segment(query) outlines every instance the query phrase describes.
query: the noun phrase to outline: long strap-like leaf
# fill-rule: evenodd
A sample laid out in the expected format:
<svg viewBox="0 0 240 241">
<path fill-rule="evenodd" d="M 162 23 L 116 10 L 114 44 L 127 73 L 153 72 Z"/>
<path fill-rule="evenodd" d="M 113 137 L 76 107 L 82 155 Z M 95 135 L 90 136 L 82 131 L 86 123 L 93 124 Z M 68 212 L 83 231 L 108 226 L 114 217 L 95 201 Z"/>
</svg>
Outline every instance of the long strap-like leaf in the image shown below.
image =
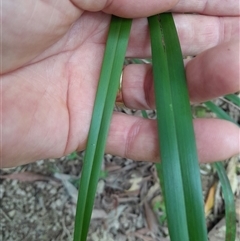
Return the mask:
<svg viewBox="0 0 240 241">
<path fill-rule="evenodd" d="M 158 130 L 162 167 L 160 170 L 162 172 L 165 195 L 166 210 L 169 230 L 171 241 L 187 241 L 189 240 L 186 216 L 185 202 L 183 190 L 183 186 L 177 139 L 172 97 L 168 66 L 167 57 L 165 49 L 165 45 L 163 36 L 159 26 L 158 18 L 156 15 L 148 18 L 150 32 L 152 51 L 153 74 L 154 78 L 154 87 L 155 93 L 157 114 Z"/>
<path fill-rule="evenodd" d="M 226 231 L 226 235 L 225 240 L 228 241 L 235 241 L 236 235 L 236 212 L 235 208 L 234 195 L 232 191 L 230 183 L 223 165 L 221 162 L 218 162 L 214 164 L 214 166 L 216 169 L 221 183 L 222 189 L 223 194 L 225 203 L 225 213 Z"/>
<path fill-rule="evenodd" d="M 160 144 L 160 149 L 164 182 L 165 197 L 169 228 L 171 241 L 189 240 L 194 241 L 207 241 L 207 233 L 204 214 L 204 208 L 198 162 L 190 105 L 187 88 L 183 62 L 180 46 L 172 15 L 168 13 L 166 14 L 161 14 L 159 18 L 155 16 L 149 18 L 150 34 L 151 38 L 154 84 Z"/>
<path fill-rule="evenodd" d="M 233 103 L 238 107 L 240 107 L 240 98 L 236 95 L 234 94 L 230 94 L 223 97 L 225 98 Z"/>
<path fill-rule="evenodd" d="M 219 118 L 224 119 L 228 121 L 233 122 L 235 124 L 237 124 L 225 111 L 211 101 L 208 101 L 204 103 L 209 110 L 210 110 L 218 116 Z"/>
<path fill-rule="evenodd" d="M 125 55 L 129 37 L 131 25 L 131 20 L 127 19 L 124 19 L 113 16 L 111 20 L 105 52 L 96 96 L 90 128 L 88 138 L 86 151 L 84 159 L 84 163 L 81 177 L 75 222 L 74 241 L 86 241 L 90 221 L 100 171 L 106 143 L 111 117 L 118 88 Z"/>
<path fill-rule="evenodd" d="M 226 231 L 226 235 L 225 240 L 228 241 L 235 241 L 236 233 L 236 213 L 235 206 L 234 195 L 232 191 L 230 183 L 223 165 L 221 162 L 216 162 L 218 163 L 214 163 L 214 167 L 216 168 L 218 176 L 219 177 L 222 188 L 223 195 L 225 203 L 225 211 Z M 216 114 L 219 118 L 227 120 L 237 125 L 237 123 L 224 111 L 218 106 L 212 102 L 208 100 L 205 104 L 210 110 Z M 235 95 L 229 95 L 231 99 L 232 98 L 239 101 L 237 96 L 233 97 Z"/>
<path fill-rule="evenodd" d="M 178 142 L 178 147 L 180 156 L 182 179 L 183 177 L 183 183 L 188 224 L 188 228 L 190 240 L 199 241 L 207 240 L 207 231 L 204 212 L 204 204 L 203 199 L 199 165 L 194 131 L 189 97 L 182 54 L 180 45 L 172 14 L 160 14 L 160 23 L 162 27 L 166 48 L 170 78 L 171 86 L 171 90 L 173 98 L 173 106 L 175 117 L 176 130 Z"/>
</svg>

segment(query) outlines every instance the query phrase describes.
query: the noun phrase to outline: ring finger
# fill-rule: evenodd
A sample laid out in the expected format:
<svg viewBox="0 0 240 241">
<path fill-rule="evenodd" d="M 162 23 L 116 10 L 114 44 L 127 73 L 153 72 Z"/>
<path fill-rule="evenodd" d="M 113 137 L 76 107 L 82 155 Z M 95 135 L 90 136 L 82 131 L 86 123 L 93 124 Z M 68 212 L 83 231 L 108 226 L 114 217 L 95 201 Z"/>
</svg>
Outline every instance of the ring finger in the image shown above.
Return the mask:
<svg viewBox="0 0 240 241">
<path fill-rule="evenodd" d="M 231 41 L 210 49 L 199 55 L 187 63 L 186 68 L 186 74 L 191 102 L 200 102 L 215 98 L 223 95 L 236 92 L 240 90 L 239 86 L 239 68 L 240 64 L 239 55 L 239 40 L 233 40 Z M 150 64 L 141 64 L 139 65 L 133 64 L 125 67 L 123 73 L 122 94 L 123 102 L 127 107 L 137 109 L 155 109 L 155 103 L 153 83 L 152 68 Z"/>
</svg>

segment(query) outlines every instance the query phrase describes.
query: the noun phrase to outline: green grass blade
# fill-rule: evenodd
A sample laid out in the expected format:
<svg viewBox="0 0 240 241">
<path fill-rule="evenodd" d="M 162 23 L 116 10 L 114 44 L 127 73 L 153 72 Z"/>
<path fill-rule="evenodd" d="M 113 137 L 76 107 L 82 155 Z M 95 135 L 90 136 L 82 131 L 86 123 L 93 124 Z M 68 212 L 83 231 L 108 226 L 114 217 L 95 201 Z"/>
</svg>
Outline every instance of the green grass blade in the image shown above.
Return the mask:
<svg viewBox="0 0 240 241">
<path fill-rule="evenodd" d="M 113 64 L 111 71 L 111 80 L 109 86 L 107 95 L 107 99 L 105 103 L 104 112 L 101 122 L 101 127 L 100 127 L 98 143 L 96 149 L 96 153 L 95 155 L 99 161 L 94 160 L 93 169 L 90 180 L 90 186 L 93 187 L 93 186 L 97 187 L 98 177 L 99 175 L 95 175 L 95 170 L 99 170 L 100 173 L 101 165 L 101 161 L 103 157 L 105 148 L 106 141 L 111 119 L 112 112 L 114 107 L 116 96 L 117 91 L 119 86 L 119 82 L 121 74 L 126 50 L 130 31 L 131 24 L 130 20 L 123 19 L 120 31 L 118 38 L 118 43 L 115 54 L 116 57 Z M 86 207 L 86 211 L 85 211 L 87 218 L 88 216 L 90 221 L 93 203 L 96 191 L 91 188 L 89 190 L 89 200 L 92 200 L 92 203 L 88 201 Z M 84 218 L 84 224 L 87 224 L 86 220 Z"/>
<path fill-rule="evenodd" d="M 134 64 L 142 64 L 144 62 L 142 60 L 137 58 L 132 58 L 134 59 L 131 59 Z"/>
<path fill-rule="evenodd" d="M 82 241 L 86 240 L 89 225 L 98 181 L 103 156 L 112 113 L 117 92 L 123 64 L 129 37 L 132 20 L 124 19 L 113 16 L 111 22 L 108 35 L 99 82 L 97 91 L 88 138 L 86 151 L 84 159 L 84 163 L 80 183 L 79 192 L 75 222 L 74 241 Z"/>
<path fill-rule="evenodd" d="M 165 49 L 167 56 L 173 103 L 173 109 L 175 118 L 175 122 L 181 166 L 181 171 L 182 175 L 185 199 L 185 203 L 187 215 L 189 236 L 190 240 L 197 241 L 202 241 L 207 240 L 207 231 L 204 212 L 204 202 L 202 194 L 202 190 L 199 165 L 194 132 L 191 109 L 186 80 L 182 54 L 180 45 L 172 14 L 168 13 L 164 14 L 160 14 L 160 24 L 163 32 L 164 38 Z"/>
<path fill-rule="evenodd" d="M 208 101 L 204 103 L 206 107 L 218 116 L 219 118 L 227 120 L 236 124 L 237 124 L 227 113 L 218 106 L 212 102 L 210 101 Z"/>
<path fill-rule="evenodd" d="M 175 125 L 170 81 L 169 76 L 167 58 L 163 44 L 164 40 L 161 33 L 157 16 L 153 16 L 148 18 L 150 32 L 152 51 L 153 72 L 154 80 L 154 86 L 156 101 L 157 116 L 160 151 L 162 166 L 162 172 L 164 183 L 166 210 L 169 230 L 171 241 L 189 241 L 186 216 L 185 203 L 183 191 L 183 187 L 177 140 Z"/>
<path fill-rule="evenodd" d="M 219 162 L 214 164 L 218 174 L 222 187 L 223 194 L 225 203 L 226 231 L 226 241 L 235 241 L 236 233 L 236 213 L 234 200 L 234 196 L 225 170 L 222 163 Z M 235 124 L 237 124 L 226 112 L 209 100 L 208 102 L 205 102 L 206 107 L 216 114 L 219 118 L 227 120 L 232 122 Z"/>
<path fill-rule="evenodd" d="M 234 94 L 230 94 L 223 97 L 230 101 L 237 106 L 240 107 L 240 98 L 236 95 Z"/>
<path fill-rule="evenodd" d="M 144 110 L 141 111 L 143 117 L 147 119 L 148 119 L 148 115 L 146 111 Z"/>
<path fill-rule="evenodd" d="M 225 170 L 222 163 L 220 162 L 216 163 L 214 163 L 214 167 L 216 168 L 222 187 L 223 197 L 224 195 L 225 206 L 225 210 L 226 232 L 226 236 L 225 240 L 228 241 L 235 241 L 236 235 L 236 212 L 235 207 L 234 196 Z"/>
</svg>

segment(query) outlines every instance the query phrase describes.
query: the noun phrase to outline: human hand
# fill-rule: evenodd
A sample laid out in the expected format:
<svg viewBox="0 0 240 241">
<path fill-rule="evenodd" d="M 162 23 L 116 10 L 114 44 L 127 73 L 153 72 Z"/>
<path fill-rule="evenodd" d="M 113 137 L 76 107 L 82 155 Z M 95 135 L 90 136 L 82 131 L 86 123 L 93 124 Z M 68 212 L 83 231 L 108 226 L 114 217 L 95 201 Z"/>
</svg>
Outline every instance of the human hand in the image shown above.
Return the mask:
<svg viewBox="0 0 240 241">
<path fill-rule="evenodd" d="M 45 158 L 63 156 L 75 150 L 81 150 L 85 148 L 104 50 L 110 18 L 110 13 L 124 17 L 143 17 L 168 10 L 175 4 L 175 0 L 163 2 L 151 1 L 151 5 L 147 0 L 139 2 L 136 8 L 136 1 L 112 1 L 108 4 L 103 1 L 75 1 L 74 4 L 67 0 L 55 1 L 29 1 L 20 4 L 15 1 L 8 1 L 3 3 L 3 18 L 1 86 L 2 104 L 2 148 L 1 153 L 2 167 L 14 166 Z M 239 6 L 236 0 L 230 3 L 226 1 L 214 0 L 201 7 L 198 0 L 187 1 L 181 0 L 171 11 L 176 12 L 197 12 L 206 15 L 188 15 L 178 14 L 174 15 L 184 55 L 199 55 L 187 64 L 186 71 L 191 101 L 199 102 L 239 90 Z M 126 157 L 137 160 L 155 161 L 159 158 L 156 121 L 114 113 L 111 125 L 106 149 L 107 153 Z M 199 119 L 194 122 L 200 161 L 212 161 L 224 159 L 239 152 L 239 129 L 234 125 L 225 121 L 212 119 Z M 126 106 L 136 109 L 145 109 L 154 108 L 154 100 L 151 69 L 150 65 L 128 65 L 123 72 L 123 99 Z M 131 35 L 127 53 L 127 57 L 150 57 L 150 49 L 147 19 L 140 18 L 133 21 Z"/>
</svg>

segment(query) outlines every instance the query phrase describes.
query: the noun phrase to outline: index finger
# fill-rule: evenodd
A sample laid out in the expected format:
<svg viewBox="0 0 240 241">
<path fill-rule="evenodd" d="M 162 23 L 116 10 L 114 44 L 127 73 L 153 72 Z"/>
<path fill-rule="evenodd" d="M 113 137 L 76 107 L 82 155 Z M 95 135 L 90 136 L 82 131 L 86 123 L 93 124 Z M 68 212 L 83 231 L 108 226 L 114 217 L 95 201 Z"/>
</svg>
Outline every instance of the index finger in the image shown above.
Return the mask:
<svg viewBox="0 0 240 241">
<path fill-rule="evenodd" d="M 239 16 L 240 14 L 240 1 L 238 0 L 180 0 L 178 3 L 171 11 L 176 12 L 193 13 L 197 13 L 206 15 L 219 16 Z"/>
<path fill-rule="evenodd" d="M 239 16 L 240 12 L 240 4 L 239 0 L 161 0 L 163 1 L 155 0 L 141 0 L 137 1 L 133 0 L 97 0 L 99 1 L 91 0 L 71 0 L 74 4 L 83 10 L 92 11 L 102 11 L 106 13 L 113 14 L 121 17 L 130 18 L 134 18 L 145 17 L 170 10 L 174 12 L 183 12 L 198 13 L 207 15 L 228 16 Z"/>
<path fill-rule="evenodd" d="M 155 0 L 138 0 L 140 1 L 132 0 L 97 0 L 99 1 L 93 0 L 72 0 L 73 3 L 78 7 L 83 10 L 95 12 L 98 11 L 102 11 L 106 13 L 115 15 L 120 17 L 129 18 L 134 18 L 145 17 L 159 13 L 164 12 L 170 9 L 177 4 L 178 0 L 161 0 L 163 1 Z"/>
</svg>

